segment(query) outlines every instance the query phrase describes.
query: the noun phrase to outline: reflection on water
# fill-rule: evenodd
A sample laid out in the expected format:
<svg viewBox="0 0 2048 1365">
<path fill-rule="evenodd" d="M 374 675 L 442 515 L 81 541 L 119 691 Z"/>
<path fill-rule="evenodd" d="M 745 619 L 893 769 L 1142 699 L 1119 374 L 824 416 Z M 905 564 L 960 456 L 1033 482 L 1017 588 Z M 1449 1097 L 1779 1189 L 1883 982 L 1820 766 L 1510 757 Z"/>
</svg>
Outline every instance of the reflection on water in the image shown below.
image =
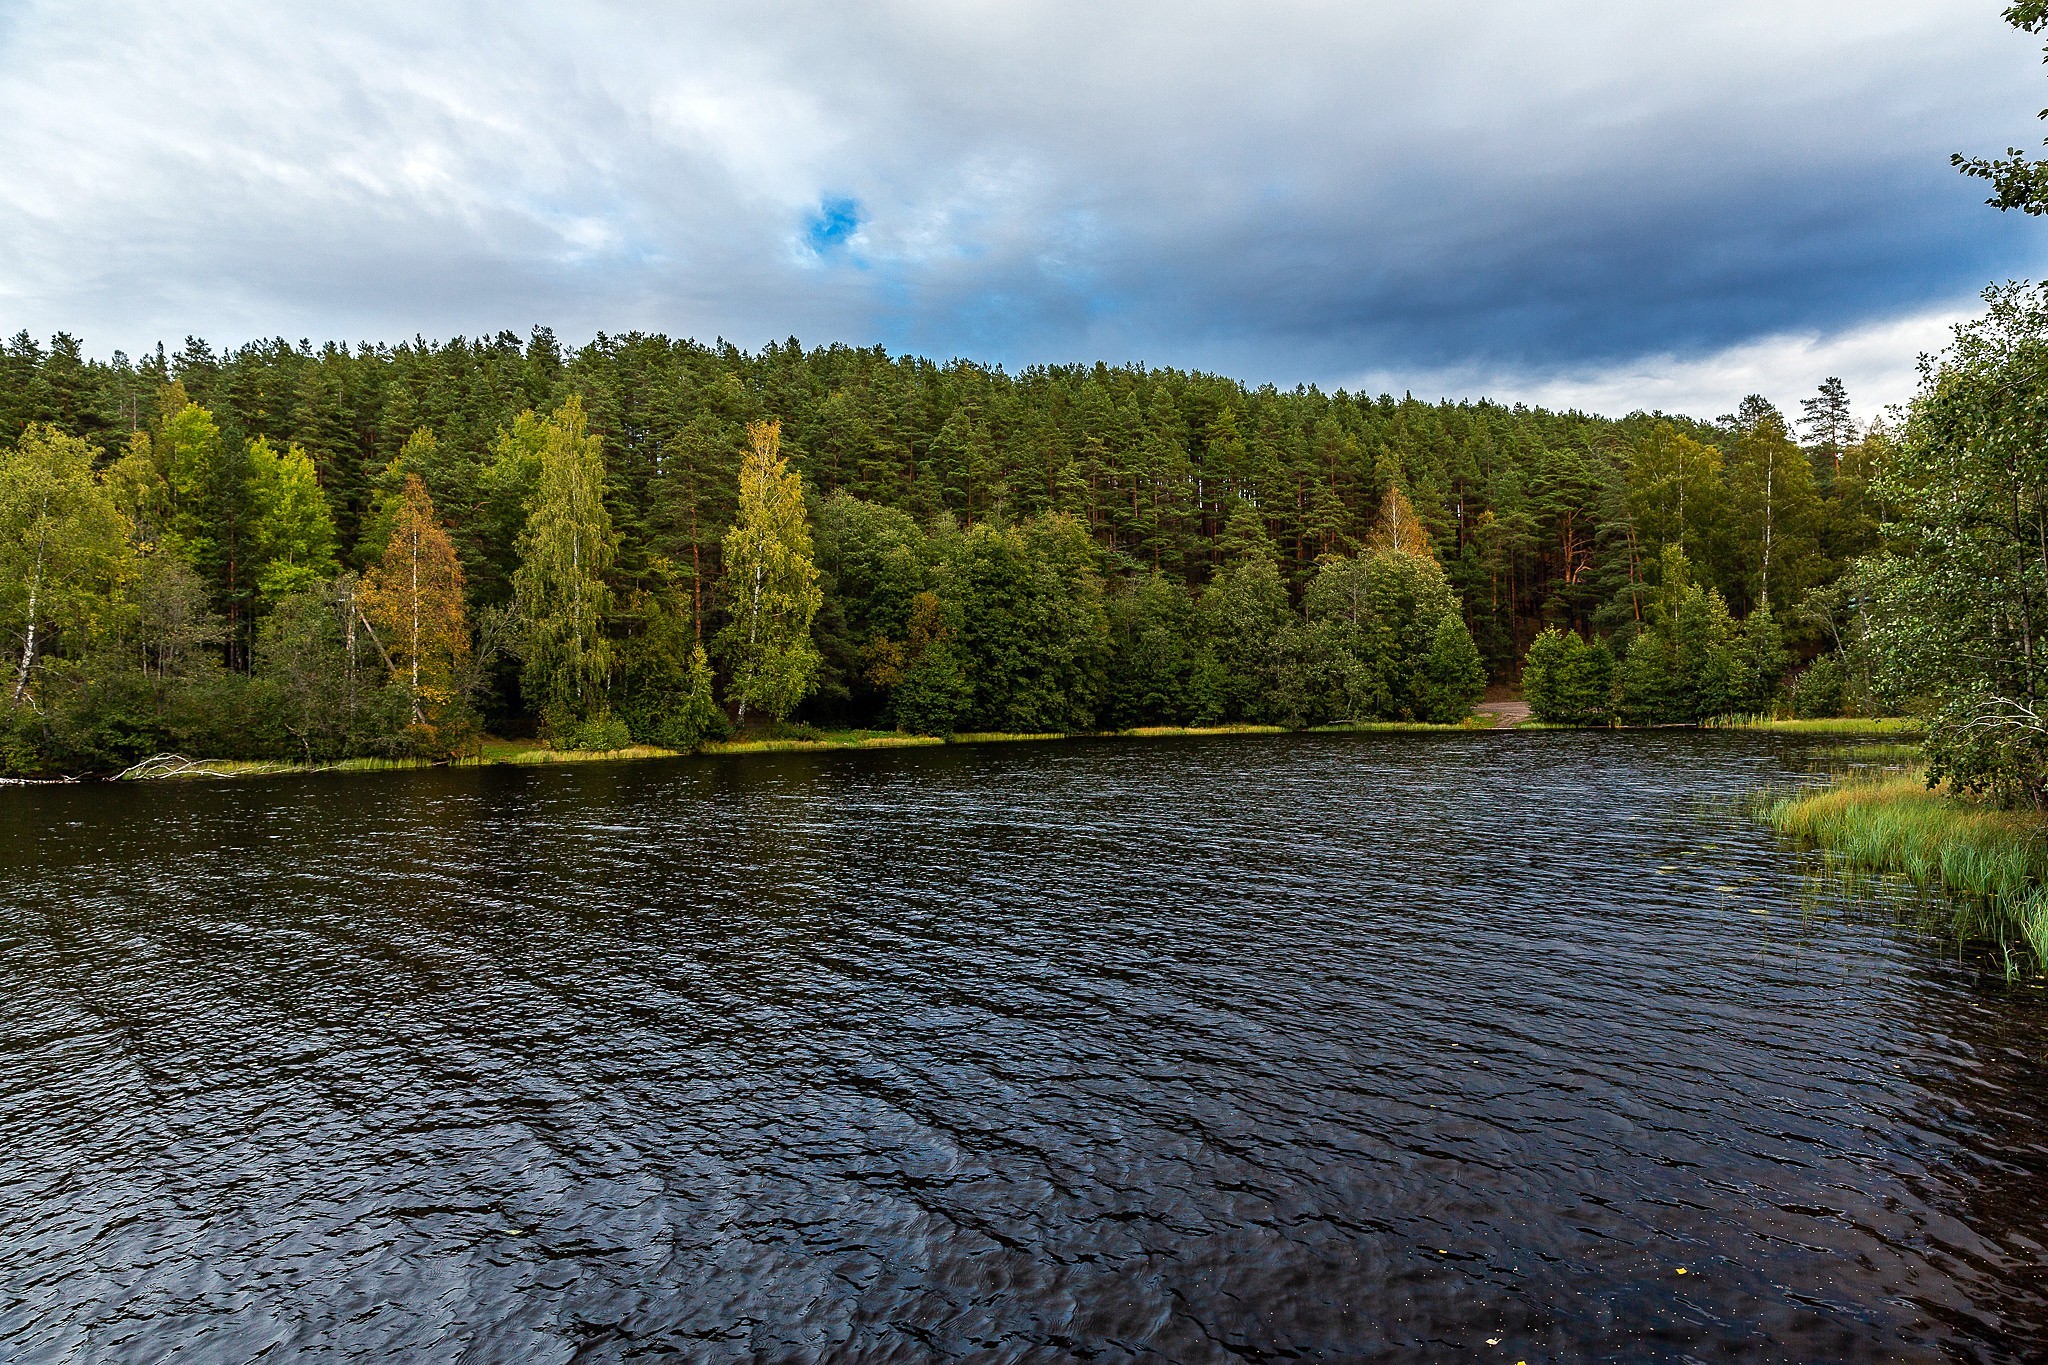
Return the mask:
<svg viewBox="0 0 2048 1365">
<path fill-rule="evenodd" d="M 0 1342 L 8 1359 L 705 1360 L 1572 1358 L 2039 1359 L 2048 1356 L 2048 1040 L 2038 996 L 1965 970 L 1882 914 L 1802 910 L 1801 865 L 1746 821 L 1701 810 L 1803 767 L 1799 742 L 1753 735 L 1466 735 L 1094 742 L 1 794 Z"/>
</svg>

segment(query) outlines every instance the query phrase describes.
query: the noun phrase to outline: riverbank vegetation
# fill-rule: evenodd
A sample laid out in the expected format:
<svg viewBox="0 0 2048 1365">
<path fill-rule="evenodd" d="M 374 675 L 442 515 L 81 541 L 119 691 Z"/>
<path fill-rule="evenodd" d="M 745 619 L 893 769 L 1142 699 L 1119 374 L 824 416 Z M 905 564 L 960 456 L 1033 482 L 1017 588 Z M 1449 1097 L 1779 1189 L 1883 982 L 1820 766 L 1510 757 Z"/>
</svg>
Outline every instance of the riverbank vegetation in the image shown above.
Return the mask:
<svg viewBox="0 0 2048 1365">
<path fill-rule="evenodd" d="M 1940 787 L 1930 787 L 1924 770 L 1907 773 L 1842 779 L 1821 791 L 1778 795 L 1766 800 L 1761 812 L 1767 822 L 1782 833 L 1814 845 L 1851 866 L 1903 874 L 1916 883 L 1975 899 L 1987 912 L 1990 937 L 2020 945 L 2036 966 L 2048 966 L 2048 821 L 2034 811 L 2013 811 Z"/>
<path fill-rule="evenodd" d="M 107 770 L 161 750 L 316 760 L 466 753 L 481 733 L 541 735 L 562 749 L 691 748 L 755 718 L 936 733 L 1458 720 L 1485 679 L 1510 680 L 1544 625 L 1603 637 L 1619 659 L 1671 601 L 1741 645 L 1744 666 L 1701 684 L 1650 675 L 1647 649 L 1633 663 L 1625 716 L 1691 715 L 1735 685 L 1762 693 L 1760 606 L 1794 652 L 1812 644 L 1792 610 L 1874 534 L 1866 477 L 1889 437 L 1854 430 L 1836 385 L 1803 450 L 1761 399 L 1716 424 L 1256 388 L 1201 374 L 1098 366 L 1004 371 L 793 342 L 753 353 L 647 336 L 603 337 L 570 354 L 539 330 L 531 336 L 348 348 L 266 343 L 89 361 L 74 338 L 14 339 L 0 358 L 0 644 L 7 667 L 4 760 L 14 770 Z M 1696 622 L 1673 618 L 1670 667 L 1689 668 Z"/>
<path fill-rule="evenodd" d="M 46 349 L 18 336 L 0 364 L 0 647 L 6 650 L 5 762 L 15 771 L 108 771 L 160 751 L 315 761 L 470 753 L 481 733 L 538 734 L 560 749 L 692 748 L 754 718 L 917 731 L 1071 732 L 1142 727 L 1456 721 L 1488 673 L 1506 675 L 1544 610 L 1584 619 L 1623 611 L 1644 589 L 1626 524 L 1601 503 L 1611 467 L 1669 423 L 1246 388 L 1206 376 L 1107 367 L 1005 373 L 834 348 L 770 347 L 756 355 L 653 338 L 602 339 L 570 356 L 539 334 L 435 347 L 246 347 L 224 358 L 193 341 L 178 355 L 88 362 L 68 337 Z"/>
</svg>

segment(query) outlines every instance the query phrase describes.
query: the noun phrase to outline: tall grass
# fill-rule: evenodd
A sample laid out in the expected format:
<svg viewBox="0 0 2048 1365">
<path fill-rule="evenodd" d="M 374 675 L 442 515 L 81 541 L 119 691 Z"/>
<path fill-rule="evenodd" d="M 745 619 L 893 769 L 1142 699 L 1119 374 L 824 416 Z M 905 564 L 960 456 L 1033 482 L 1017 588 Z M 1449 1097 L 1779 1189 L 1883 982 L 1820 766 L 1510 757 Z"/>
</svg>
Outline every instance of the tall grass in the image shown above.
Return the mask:
<svg viewBox="0 0 2048 1365">
<path fill-rule="evenodd" d="M 1783 833 L 1817 845 L 1829 854 L 1859 866 L 1900 872 L 1916 883 L 1983 899 L 1999 919 L 2015 928 L 2041 966 L 2048 967 L 2048 841 L 2048 823 L 2036 814 L 2001 811 L 1927 787 L 1920 773 L 1843 780 L 1819 792 L 1768 797 L 1759 810 L 1765 821 Z"/>
<path fill-rule="evenodd" d="M 543 765 L 679 757 L 677 751 L 649 745 L 631 745 L 617 750 L 559 750 L 537 746 L 510 750 L 492 757 L 489 762 L 519 765 Z"/>
<path fill-rule="evenodd" d="M 1896 717 L 1851 717 L 1792 719 L 1779 719 L 1766 716 L 1733 715 L 1711 718 L 1703 722 L 1704 728 L 1758 730 L 1791 733 L 1861 735 L 1877 734 L 1911 736 L 1921 733 L 1921 724 L 1917 719 Z"/>
<path fill-rule="evenodd" d="M 1482 730 L 1494 728 L 1490 722 L 1482 723 L 1481 717 L 1473 716 L 1455 723 L 1438 723 L 1414 721 L 1343 721 L 1312 727 L 1313 733 L 1419 733 L 1452 732 L 1464 730 Z"/>
<path fill-rule="evenodd" d="M 1129 738 L 1142 738 L 1247 734 L 1287 734 L 1285 727 L 1253 724 L 1227 724 L 1208 726 L 1146 726 L 1105 733 L 1112 737 Z"/>
<path fill-rule="evenodd" d="M 890 732 L 850 732 L 823 732 L 818 738 L 760 738 L 710 742 L 703 745 L 700 752 L 715 755 L 926 746 L 945 742 L 937 737 Z"/>
</svg>

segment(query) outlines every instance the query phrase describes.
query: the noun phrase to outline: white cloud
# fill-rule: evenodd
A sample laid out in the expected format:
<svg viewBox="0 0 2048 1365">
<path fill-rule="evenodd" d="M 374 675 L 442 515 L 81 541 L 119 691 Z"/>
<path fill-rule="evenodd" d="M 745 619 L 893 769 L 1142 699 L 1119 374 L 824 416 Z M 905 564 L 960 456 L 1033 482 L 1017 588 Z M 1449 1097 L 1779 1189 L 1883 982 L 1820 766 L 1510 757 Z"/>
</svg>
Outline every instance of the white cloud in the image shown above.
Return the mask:
<svg viewBox="0 0 2048 1365">
<path fill-rule="evenodd" d="M 1635 410 L 1668 412 L 1708 419 L 1734 411 L 1745 396 L 1761 393 L 1796 418 L 1798 400 L 1811 396 L 1828 376 L 1843 379 L 1861 421 L 1867 422 L 1894 405 L 1904 406 L 1919 389 L 1918 357 L 1946 350 L 1956 325 L 1982 312 L 1975 299 L 1895 318 L 1876 321 L 1825 335 L 1812 332 L 1766 336 L 1700 356 L 1651 354 L 1620 363 L 1535 376 L 1510 372 L 1440 371 L 1414 378 L 1381 371 L 1351 381 L 1354 391 L 1412 391 L 1421 397 L 1490 397 L 1501 401 L 1619 416 Z"/>
</svg>

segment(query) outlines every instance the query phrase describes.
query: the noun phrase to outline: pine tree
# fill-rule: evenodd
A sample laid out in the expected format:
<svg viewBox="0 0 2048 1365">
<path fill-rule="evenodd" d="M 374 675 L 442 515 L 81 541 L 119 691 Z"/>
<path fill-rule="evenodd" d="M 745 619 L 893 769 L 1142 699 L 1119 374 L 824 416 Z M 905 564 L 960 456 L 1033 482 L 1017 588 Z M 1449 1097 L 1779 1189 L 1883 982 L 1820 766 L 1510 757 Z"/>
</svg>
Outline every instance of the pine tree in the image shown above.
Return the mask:
<svg viewBox="0 0 2048 1365">
<path fill-rule="evenodd" d="M 1831 486 L 1849 447 L 1855 442 L 1857 434 L 1845 385 L 1839 377 L 1829 377 L 1823 381 L 1815 397 L 1802 400 L 1801 407 L 1804 415 L 1800 424 L 1810 454 L 1824 486 Z"/>
</svg>

